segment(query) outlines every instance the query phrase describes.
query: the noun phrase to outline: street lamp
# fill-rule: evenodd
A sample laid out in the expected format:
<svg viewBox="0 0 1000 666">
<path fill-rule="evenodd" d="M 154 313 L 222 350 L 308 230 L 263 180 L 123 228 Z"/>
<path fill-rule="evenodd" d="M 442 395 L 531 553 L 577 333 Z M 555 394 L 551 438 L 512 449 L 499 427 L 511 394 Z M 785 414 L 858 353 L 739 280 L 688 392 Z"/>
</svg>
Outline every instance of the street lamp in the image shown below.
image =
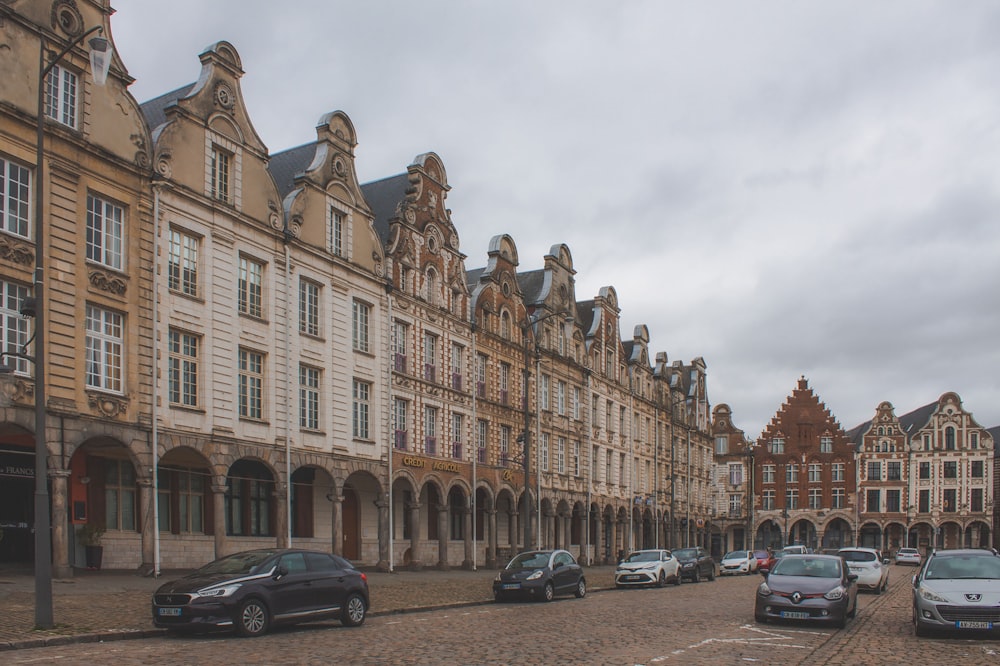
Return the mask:
<svg viewBox="0 0 1000 666">
<path fill-rule="evenodd" d="M 35 345 L 33 359 L 35 370 L 34 402 L 35 418 L 35 539 L 34 543 L 35 583 L 35 628 L 47 629 L 53 627 L 52 591 L 51 528 L 48 487 L 45 395 L 45 353 L 44 242 L 47 235 L 44 231 L 44 139 L 46 79 L 62 58 L 93 33 L 103 34 L 102 26 L 95 26 L 84 32 L 53 56 L 46 50 L 44 37 L 40 33 L 39 72 L 37 83 L 35 209 L 35 271 L 32 297 L 34 308 L 35 328 L 34 335 Z M 103 37 L 95 36 L 89 40 L 91 72 L 96 85 L 103 86 L 106 81 L 112 55 L 111 43 Z M 46 64 L 47 52 L 51 57 Z"/>
<path fill-rule="evenodd" d="M 531 550 L 531 534 L 530 517 L 531 513 L 529 476 L 530 470 L 530 416 L 528 382 L 530 374 L 530 348 L 528 342 L 528 332 L 535 326 L 549 318 L 562 315 L 567 323 L 572 323 L 575 319 L 573 313 L 566 311 L 545 314 L 535 319 L 529 314 L 521 325 L 522 336 L 524 343 L 523 376 L 523 465 L 524 471 L 523 516 L 524 550 Z"/>
</svg>

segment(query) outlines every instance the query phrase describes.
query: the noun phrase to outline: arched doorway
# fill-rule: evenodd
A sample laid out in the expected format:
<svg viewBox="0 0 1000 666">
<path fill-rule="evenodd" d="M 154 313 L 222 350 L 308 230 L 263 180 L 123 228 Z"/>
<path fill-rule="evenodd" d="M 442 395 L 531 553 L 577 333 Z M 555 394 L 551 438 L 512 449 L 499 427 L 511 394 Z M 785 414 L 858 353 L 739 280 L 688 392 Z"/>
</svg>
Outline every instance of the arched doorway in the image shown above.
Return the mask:
<svg viewBox="0 0 1000 666">
<path fill-rule="evenodd" d="M 837 549 L 853 545 L 853 531 L 849 523 L 845 520 L 838 517 L 829 522 L 825 529 L 822 542 L 822 548 L 827 549 Z"/>
<path fill-rule="evenodd" d="M 755 539 L 755 548 L 762 549 L 769 548 L 773 550 L 779 550 L 783 545 L 783 534 L 779 525 L 773 520 L 767 520 L 758 527 Z"/>
</svg>

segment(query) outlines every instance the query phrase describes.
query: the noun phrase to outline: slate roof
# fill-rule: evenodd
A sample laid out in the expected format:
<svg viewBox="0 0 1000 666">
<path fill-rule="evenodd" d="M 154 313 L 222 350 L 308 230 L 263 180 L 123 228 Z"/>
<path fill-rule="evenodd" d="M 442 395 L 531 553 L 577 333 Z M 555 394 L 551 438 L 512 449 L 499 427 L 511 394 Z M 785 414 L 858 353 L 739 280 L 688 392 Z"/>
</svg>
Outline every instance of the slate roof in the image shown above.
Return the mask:
<svg viewBox="0 0 1000 666">
<path fill-rule="evenodd" d="M 1000 425 L 987 428 L 987 432 L 991 434 L 994 444 L 994 451 L 995 455 L 1000 455 Z"/>
<path fill-rule="evenodd" d="M 935 401 L 910 412 L 899 417 L 900 424 L 903 431 L 908 437 L 914 432 L 924 426 L 929 420 L 931 416 L 938 406 L 938 402 Z M 849 440 L 859 447 L 862 443 L 864 435 L 870 430 L 873 420 L 869 420 L 856 426 L 846 433 Z"/>
<path fill-rule="evenodd" d="M 140 109 L 145 117 L 150 130 L 154 131 L 167 120 L 165 110 L 178 100 L 184 98 L 194 88 L 195 82 L 182 87 L 169 92 L 152 99 L 140 105 Z"/>
<path fill-rule="evenodd" d="M 486 272 L 486 267 L 481 267 L 479 268 L 466 270 L 466 283 L 468 288 L 472 293 L 479 284 L 480 278 Z"/>
<path fill-rule="evenodd" d="M 523 295 L 525 304 L 530 306 L 538 304 L 540 300 L 541 291 L 544 284 L 545 274 L 544 268 L 538 270 L 522 272 L 516 275 L 517 282 Z"/>
<path fill-rule="evenodd" d="M 361 185 L 362 192 L 373 212 L 375 217 L 375 228 L 383 244 L 387 243 L 389 239 L 389 221 L 396 216 L 397 205 L 404 200 L 409 186 L 408 173 L 399 174 Z"/>
<path fill-rule="evenodd" d="M 313 160 L 317 146 L 317 142 L 312 142 L 293 148 L 271 155 L 268 164 L 268 169 L 275 181 L 282 199 L 294 189 L 294 181 L 296 176 L 305 172 Z"/>
</svg>

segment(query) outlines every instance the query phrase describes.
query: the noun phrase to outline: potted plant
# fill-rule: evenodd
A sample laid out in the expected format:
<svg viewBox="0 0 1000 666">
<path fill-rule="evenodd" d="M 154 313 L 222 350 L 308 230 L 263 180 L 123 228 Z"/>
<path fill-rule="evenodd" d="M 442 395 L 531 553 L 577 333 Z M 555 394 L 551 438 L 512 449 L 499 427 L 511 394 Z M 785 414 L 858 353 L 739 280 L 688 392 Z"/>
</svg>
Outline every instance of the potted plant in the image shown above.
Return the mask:
<svg viewBox="0 0 1000 666">
<path fill-rule="evenodd" d="M 100 569 L 102 564 L 103 552 L 103 547 L 101 541 L 103 535 L 105 531 L 105 527 L 94 523 L 87 523 L 78 531 L 78 537 L 81 543 L 85 548 L 85 555 L 86 565 L 88 569 Z"/>
</svg>

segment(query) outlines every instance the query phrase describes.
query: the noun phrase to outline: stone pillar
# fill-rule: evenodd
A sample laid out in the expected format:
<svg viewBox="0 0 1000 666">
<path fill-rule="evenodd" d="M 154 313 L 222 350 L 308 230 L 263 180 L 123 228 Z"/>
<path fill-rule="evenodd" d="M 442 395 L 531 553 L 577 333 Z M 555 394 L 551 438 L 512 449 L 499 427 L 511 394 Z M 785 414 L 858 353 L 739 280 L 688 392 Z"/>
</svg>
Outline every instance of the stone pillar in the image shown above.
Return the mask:
<svg viewBox="0 0 1000 666">
<path fill-rule="evenodd" d="M 154 562 L 156 545 L 155 541 L 158 525 L 154 524 L 153 503 L 157 499 L 153 497 L 152 478 L 140 478 L 137 483 L 139 490 L 137 501 L 139 518 L 139 523 L 142 527 L 141 532 L 141 562 L 140 569 L 144 572 L 154 570 Z"/>
<path fill-rule="evenodd" d="M 49 472 L 52 491 L 52 538 L 53 560 L 52 573 L 55 579 L 72 578 L 73 570 L 69 562 L 69 544 L 70 538 L 68 506 L 68 479 L 70 475 L 70 470 L 56 469 Z"/>
<path fill-rule="evenodd" d="M 563 538 L 564 548 L 568 550 L 570 549 L 572 545 L 571 541 L 572 537 L 572 512 L 563 515 Z"/>
<path fill-rule="evenodd" d="M 391 564 L 389 560 L 389 539 L 391 538 L 389 532 L 389 505 L 386 498 L 380 497 L 375 502 L 377 511 L 378 555 L 378 561 L 375 566 L 378 571 L 387 572 L 391 570 Z"/>
<path fill-rule="evenodd" d="M 612 563 L 616 563 L 618 558 L 618 553 L 619 549 L 618 542 L 618 521 L 616 517 L 613 517 L 610 523 L 610 533 L 609 537 L 610 543 L 610 558 Z"/>
<path fill-rule="evenodd" d="M 485 527 L 487 531 L 486 567 L 490 568 L 496 568 L 497 562 L 498 529 L 497 520 L 497 511 L 491 508 L 485 512 L 486 518 Z"/>
<path fill-rule="evenodd" d="M 420 510 L 421 506 L 419 502 L 413 501 L 403 509 L 410 512 L 410 550 L 411 556 L 409 565 L 412 570 L 420 570 L 423 566 L 419 554 L 419 549 L 421 529 Z"/>
<path fill-rule="evenodd" d="M 344 539 L 343 528 L 343 521 L 342 498 L 335 490 L 329 495 L 332 506 L 331 515 L 331 541 L 332 553 L 339 556 L 343 557 L 343 543 Z"/>
<path fill-rule="evenodd" d="M 437 505 L 438 517 L 438 559 L 437 568 L 441 570 L 447 570 L 450 568 L 448 558 L 449 530 L 448 529 L 449 505 L 446 503 Z"/>
<path fill-rule="evenodd" d="M 211 488 L 212 494 L 212 505 L 214 528 L 214 546 L 215 550 L 214 557 L 217 559 L 222 557 L 226 554 L 226 532 L 225 495 L 228 487 L 224 484 L 212 484 Z"/>
<path fill-rule="evenodd" d="M 466 506 L 463 512 L 464 554 L 464 559 L 462 564 L 462 568 L 468 570 L 474 569 L 474 543 L 472 525 L 472 512 L 471 507 Z"/>
<path fill-rule="evenodd" d="M 510 511 L 508 543 L 509 542 L 511 554 L 517 553 L 521 549 L 519 540 L 523 532 L 520 523 L 520 513 L 515 510 Z"/>
<path fill-rule="evenodd" d="M 604 535 L 603 522 L 601 514 L 597 514 L 594 518 L 593 524 L 595 525 L 594 531 L 595 537 L 593 545 L 594 551 L 594 562 L 598 564 L 604 564 L 603 541 Z"/>
</svg>

